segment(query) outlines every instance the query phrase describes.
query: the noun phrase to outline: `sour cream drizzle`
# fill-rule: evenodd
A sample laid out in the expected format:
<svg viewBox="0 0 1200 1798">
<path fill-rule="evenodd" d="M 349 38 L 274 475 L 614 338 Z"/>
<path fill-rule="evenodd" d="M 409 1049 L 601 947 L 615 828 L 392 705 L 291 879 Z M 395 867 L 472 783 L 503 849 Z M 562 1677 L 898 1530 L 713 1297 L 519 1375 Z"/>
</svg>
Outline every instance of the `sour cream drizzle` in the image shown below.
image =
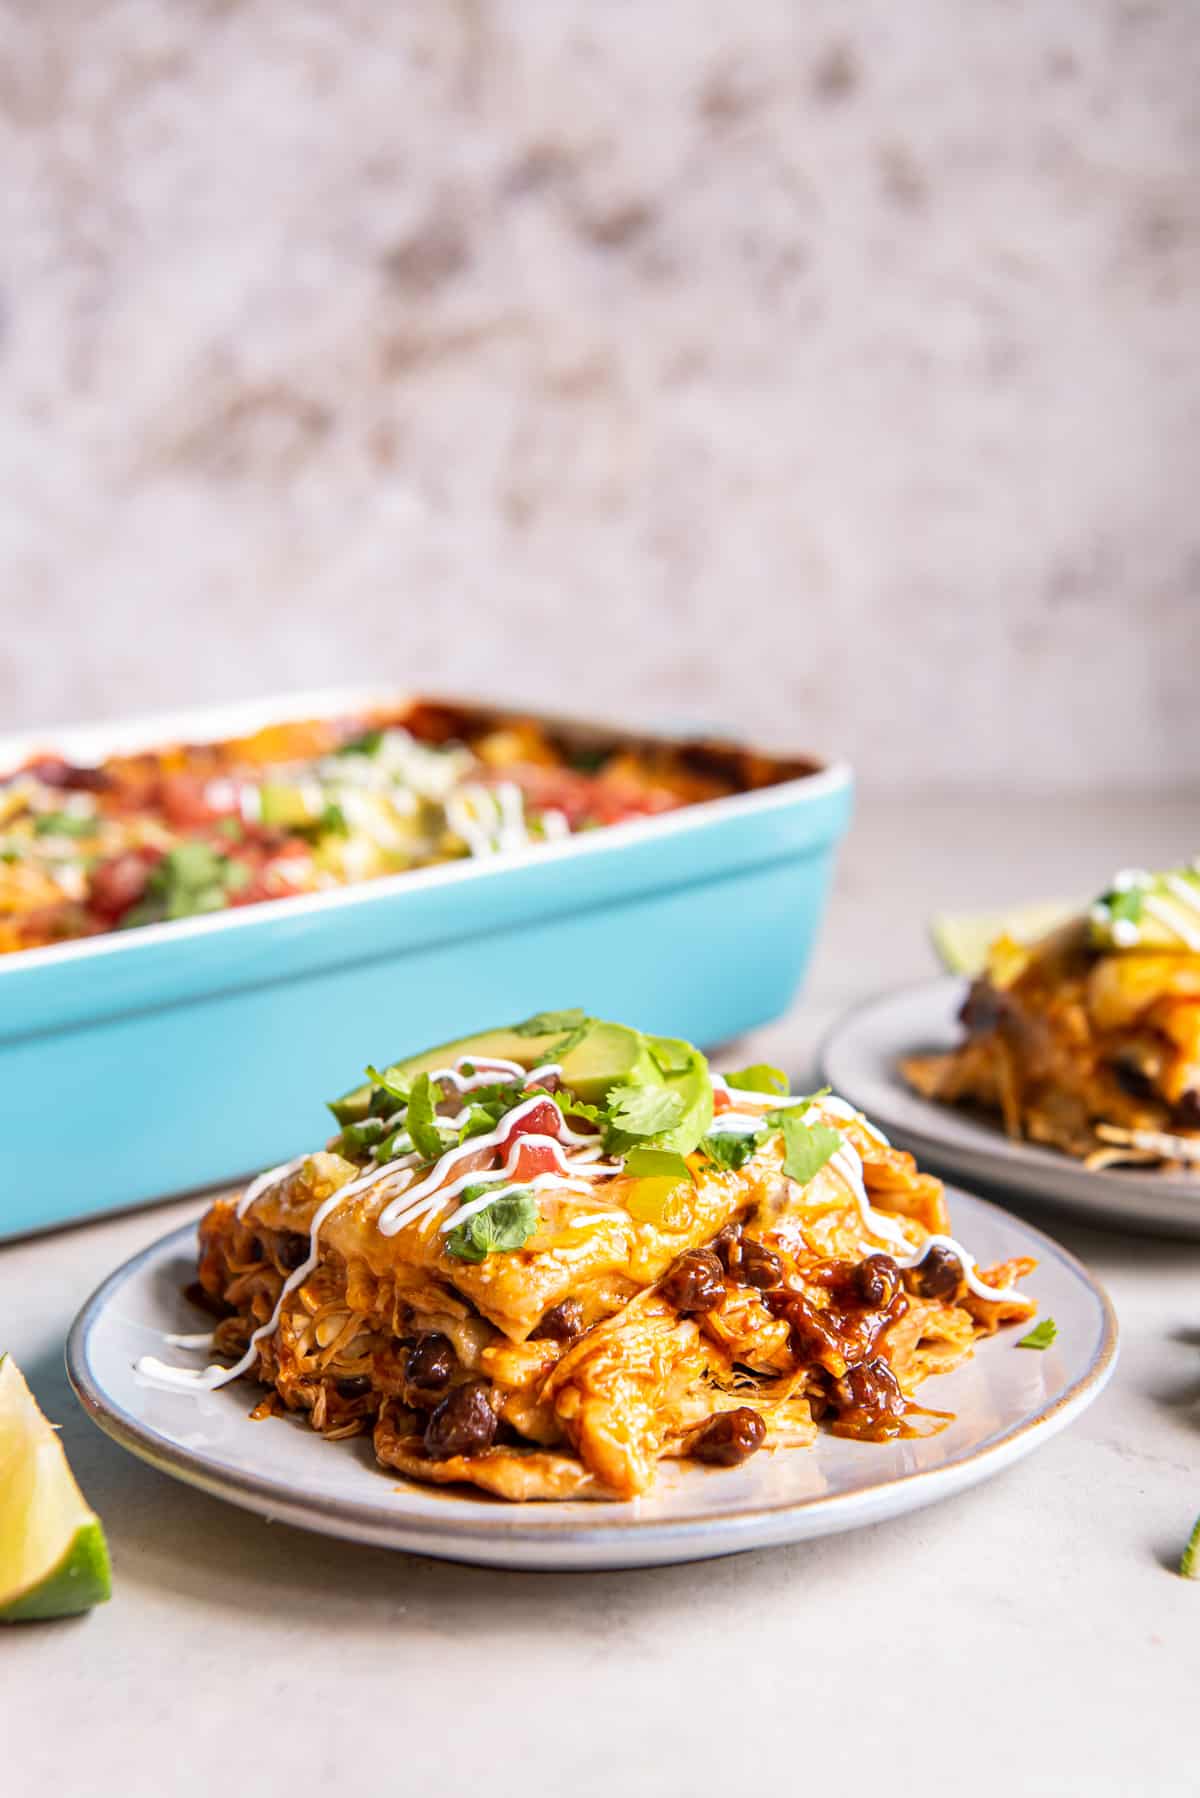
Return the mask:
<svg viewBox="0 0 1200 1798">
<path fill-rule="evenodd" d="M 1148 894 L 1143 897 L 1143 910 L 1173 931 L 1191 952 L 1200 951 L 1200 929 L 1193 927 L 1187 919 L 1180 917 L 1178 907 L 1183 904 L 1190 910 L 1200 910 L 1189 885 L 1175 877 L 1168 877 L 1166 882 L 1177 904 L 1158 895 Z"/>
<path fill-rule="evenodd" d="M 1144 869 L 1128 868 L 1120 871 L 1113 877 L 1112 890 L 1120 894 L 1141 888 L 1141 912 L 1155 919 L 1174 935 L 1190 952 L 1200 952 L 1200 927 L 1193 925 L 1187 913 L 1200 918 L 1200 884 L 1173 872 L 1164 873 L 1160 878 L 1165 894 L 1148 891 L 1155 877 Z M 1113 942 L 1120 948 L 1132 948 L 1144 939 L 1138 922 L 1131 918 L 1112 919 L 1108 905 L 1102 901 L 1091 908 L 1091 919 L 1098 925 L 1108 927 Z M 1191 866 L 1200 873 L 1200 860 Z"/>
</svg>

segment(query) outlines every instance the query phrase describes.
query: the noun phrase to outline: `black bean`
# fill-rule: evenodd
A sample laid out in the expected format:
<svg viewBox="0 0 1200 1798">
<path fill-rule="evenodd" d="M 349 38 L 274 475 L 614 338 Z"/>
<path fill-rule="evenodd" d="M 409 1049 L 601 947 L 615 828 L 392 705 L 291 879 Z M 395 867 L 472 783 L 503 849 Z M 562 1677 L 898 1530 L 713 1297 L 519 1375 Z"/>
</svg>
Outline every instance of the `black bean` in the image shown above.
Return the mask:
<svg viewBox="0 0 1200 1798">
<path fill-rule="evenodd" d="M 449 1384 L 458 1365 L 457 1355 L 449 1339 L 441 1332 L 427 1332 L 420 1337 L 407 1356 L 404 1372 L 405 1385 L 415 1394 L 429 1397 L 442 1395 Z"/>
<path fill-rule="evenodd" d="M 1113 1071 L 1117 1084 L 1125 1094 L 1136 1099 L 1147 1099 L 1153 1097 L 1155 1091 L 1153 1082 L 1147 1073 L 1139 1066 L 1131 1062 L 1119 1059 L 1113 1063 Z"/>
<path fill-rule="evenodd" d="M 276 1255 L 279 1265 L 289 1271 L 295 1271 L 308 1260 L 311 1252 L 310 1238 L 306 1235 L 290 1231 L 282 1233 L 276 1247 Z"/>
<path fill-rule="evenodd" d="M 858 1296 L 863 1304 L 874 1309 L 885 1308 L 896 1295 L 900 1286 L 900 1270 L 892 1257 L 882 1253 L 876 1253 L 865 1258 L 855 1269 L 855 1283 Z"/>
<path fill-rule="evenodd" d="M 842 1377 L 833 1382 L 832 1397 L 841 1410 L 869 1413 L 875 1416 L 904 1416 L 907 1402 L 892 1370 L 884 1359 L 878 1357 L 849 1367 Z"/>
<path fill-rule="evenodd" d="M 716 1308 L 724 1298 L 723 1269 L 717 1255 L 708 1249 L 692 1249 L 680 1255 L 661 1280 L 660 1289 L 667 1301 L 683 1313 L 704 1313 Z"/>
<path fill-rule="evenodd" d="M 962 1264 L 954 1252 L 938 1244 L 929 1249 L 922 1261 L 908 1273 L 909 1289 L 926 1298 L 949 1298 L 957 1294 L 962 1278 Z"/>
<path fill-rule="evenodd" d="M 761 1416 L 750 1407 L 739 1407 L 713 1417 L 691 1441 L 687 1452 L 694 1458 L 714 1465 L 735 1466 L 745 1461 L 762 1446 L 766 1435 L 766 1426 Z"/>
<path fill-rule="evenodd" d="M 546 1311 L 537 1327 L 532 1331 L 532 1339 L 544 1339 L 565 1343 L 575 1340 L 582 1332 L 584 1327 L 582 1303 L 576 1298 L 567 1298 Z"/>
<path fill-rule="evenodd" d="M 353 1400 L 363 1396 L 372 1390 L 372 1382 L 367 1376 L 347 1376 L 338 1379 L 335 1384 L 338 1395 L 347 1400 Z"/>
<path fill-rule="evenodd" d="M 474 1456 L 490 1448 L 496 1436 L 497 1418 L 488 1398 L 490 1387 L 486 1380 L 474 1379 L 454 1388 L 429 1416 L 424 1435 L 425 1451 L 431 1458 L 442 1459 L 458 1456 Z"/>
<path fill-rule="evenodd" d="M 1175 1118 L 1179 1125 L 1187 1129 L 1200 1129 L 1200 1091 L 1192 1089 L 1183 1093 L 1175 1104 Z"/>
<path fill-rule="evenodd" d="M 744 1282 L 762 1290 L 772 1289 L 780 1285 L 783 1277 L 783 1262 L 777 1254 L 755 1239 L 745 1238 L 743 1242 L 739 1276 Z"/>
<path fill-rule="evenodd" d="M 725 1226 L 713 1240 L 710 1246 L 727 1272 L 735 1272 L 740 1265 L 741 1257 L 742 1226 L 737 1223 L 730 1223 Z"/>
</svg>

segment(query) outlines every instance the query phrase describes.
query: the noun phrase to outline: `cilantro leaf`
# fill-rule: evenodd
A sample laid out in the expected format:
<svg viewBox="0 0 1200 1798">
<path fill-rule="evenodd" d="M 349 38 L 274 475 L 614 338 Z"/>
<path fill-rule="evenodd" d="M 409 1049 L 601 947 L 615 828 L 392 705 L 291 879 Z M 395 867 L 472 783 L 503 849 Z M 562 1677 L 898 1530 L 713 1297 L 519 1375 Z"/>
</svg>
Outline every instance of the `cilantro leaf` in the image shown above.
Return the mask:
<svg viewBox="0 0 1200 1798">
<path fill-rule="evenodd" d="M 400 1073 L 394 1064 L 381 1071 L 373 1065 L 368 1065 L 364 1071 L 374 1086 L 404 1104 L 408 1103 L 412 1087 L 411 1081 Z"/>
<path fill-rule="evenodd" d="M 336 1151 L 350 1159 L 356 1159 L 373 1151 L 388 1134 L 381 1118 L 369 1117 L 363 1121 L 345 1125 L 336 1143 Z"/>
<path fill-rule="evenodd" d="M 376 1147 L 373 1153 L 373 1157 L 377 1164 L 381 1166 L 413 1151 L 414 1145 L 405 1125 L 401 1124 L 382 1140 Z"/>
<path fill-rule="evenodd" d="M 674 1151 L 635 1147 L 624 1156 L 624 1173 L 637 1178 L 655 1178 L 694 1181 L 694 1175 L 685 1157 Z"/>
<path fill-rule="evenodd" d="M 822 1121 L 805 1125 L 798 1110 L 780 1113 L 778 1127 L 782 1131 L 785 1147 L 783 1170 L 788 1177 L 803 1185 L 809 1182 L 838 1150 L 842 1141 L 840 1132 Z"/>
<path fill-rule="evenodd" d="M 591 1029 L 593 1021 L 580 1007 L 561 1011 L 540 1013 L 513 1027 L 514 1034 L 525 1037 L 538 1037 L 563 1032 L 561 1038 L 541 1051 L 542 1058 L 547 1061 L 560 1062 L 583 1041 Z"/>
<path fill-rule="evenodd" d="M 445 1245 L 446 1254 L 471 1263 L 480 1263 L 491 1253 L 516 1251 L 537 1231 L 539 1219 L 536 1197 L 529 1188 L 516 1188 L 496 1198 L 494 1202 L 476 1213 L 448 1234 Z M 474 1193 L 480 1189 L 468 1187 L 463 1196 Z"/>
<path fill-rule="evenodd" d="M 609 1112 L 607 1107 L 596 1106 L 583 1101 L 565 1089 L 560 1089 L 550 1096 L 564 1115 L 569 1118 L 581 1119 L 603 1127 L 609 1122 Z"/>
<path fill-rule="evenodd" d="M 1057 1326 L 1053 1318 L 1045 1318 L 1038 1323 L 1022 1338 L 1015 1344 L 1017 1348 L 1036 1350 L 1045 1350 L 1053 1343 L 1057 1335 Z"/>
<path fill-rule="evenodd" d="M 459 1129 L 459 1141 L 463 1142 L 470 1136 L 485 1134 L 492 1130 L 507 1113 L 525 1100 L 527 1094 L 515 1084 L 499 1084 L 473 1089 L 465 1103 L 466 1116 Z"/>
<path fill-rule="evenodd" d="M 416 1150 L 427 1160 L 436 1161 L 442 1154 L 446 1146 L 436 1116 L 437 1093 L 428 1073 L 421 1073 L 413 1083 L 405 1123 Z"/>
<path fill-rule="evenodd" d="M 147 881 L 144 898 L 121 919 L 121 928 L 201 915 L 226 908 L 231 895 L 247 886 L 251 877 L 249 867 L 198 841 L 184 841 L 166 853 L 153 868 Z"/>
<path fill-rule="evenodd" d="M 1110 920 L 1114 923 L 1120 922 L 1139 923 L 1143 913 L 1143 889 L 1137 886 L 1132 886 L 1122 891 L 1114 890 L 1105 895 L 1102 902 L 1108 909 Z"/>
<path fill-rule="evenodd" d="M 684 1111 L 684 1100 L 680 1094 L 665 1087 L 629 1087 L 617 1087 L 609 1096 L 609 1128 L 621 1135 L 646 1138 L 661 1134 L 680 1121 Z"/>
<path fill-rule="evenodd" d="M 554 1012 L 541 1012 L 511 1027 L 514 1034 L 523 1037 L 537 1037 L 554 1034 L 560 1031 L 572 1031 L 591 1021 L 580 1007 Z"/>
<path fill-rule="evenodd" d="M 97 820 L 92 816 L 82 817 L 60 811 L 54 811 L 37 815 L 34 820 L 35 835 L 51 835 L 67 837 L 82 837 L 92 834 L 97 826 Z"/>
<path fill-rule="evenodd" d="M 710 1160 L 724 1169 L 734 1171 L 740 1169 L 760 1145 L 767 1132 L 712 1132 L 702 1139 L 701 1147 Z"/>
<path fill-rule="evenodd" d="M 384 732 L 379 729 L 370 729 L 350 739 L 338 746 L 334 753 L 340 756 L 353 755 L 375 756 L 384 741 Z"/>
<path fill-rule="evenodd" d="M 727 1086 L 735 1089 L 764 1092 L 784 1096 L 788 1094 L 790 1085 L 788 1077 L 781 1069 L 769 1064 L 755 1064 L 739 1072 L 724 1075 Z"/>
</svg>

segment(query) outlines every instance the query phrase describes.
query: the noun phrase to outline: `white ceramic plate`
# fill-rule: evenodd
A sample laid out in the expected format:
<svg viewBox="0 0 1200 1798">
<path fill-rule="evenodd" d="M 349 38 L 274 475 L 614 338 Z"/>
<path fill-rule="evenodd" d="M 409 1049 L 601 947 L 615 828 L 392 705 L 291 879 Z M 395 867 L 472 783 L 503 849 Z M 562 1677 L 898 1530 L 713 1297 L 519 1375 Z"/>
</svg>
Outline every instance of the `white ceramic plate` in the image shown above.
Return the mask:
<svg viewBox="0 0 1200 1798">
<path fill-rule="evenodd" d="M 959 1194 L 951 1198 L 955 1227 L 984 1265 L 1028 1253 L 1041 1262 L 1028 1289 L 1059 1326 L 1055 1344 L 1045 1352 L 1016 1349 L 1017 1330 L 982 1343 L 970 1363 L 921 1387 L 924 1403 L 956 1414 L 943 1434 L 921 1440 L 871 1445 L 822 1435 L 814 1447 L 759 1455 L 735 1471 L 664 1464 L 655 1495 L 631 1503 L 513 1504 L 406 1483 L 376 1464 L 368 1437 L 326 1443 L 296 1419 L 249 1420 L 248 1412 L 261 1390 L 243 1382 L 199 1397 L 147 1387 L 134 1374 L 134 1361 L 147 1352 L 163 1353 L 162 1332 L 196 1331 L 204 1323 L 180 1290 L 195 1275 L 194 1229 L 185 1225 L 128 1262 L 99 1289 L 76 1320 L 66 1349 L 69 1374 L 88 1413 L 116 1441 L 161 1470 L 248 1509 L 320 1532 L 460 1561 L 524 1569 L 608 1569 L 680 1562 L 783 1544 L 870 1524 L 948 1497 L 1005 1468 L 1064 1427 L 1099 1394 L 1115 1364 L 1117 1326 L 1107 1298 L 1081 1265 L 1041 1233 L 982 1201 Z"/>
<path fill-rule="evenodd" d="M 957 1015 L 967 989 L 966 981 L 949 975 L 874 999 L 847 1014 L 834 1028 L 820 1052 L 824 1080 L 925 1162 L 946 1173 L 1069 1210 L 1088 1222 L 1144 1232 L 1200 1238 L 1200 1178 L 1127 1169 L 1089 1170 L 1063 1153 L 1008 1138 L 997 1120 L 927 1100 L 909 1089 L 899 1072 L 899 1061 L 908 1054 L 947 1051 L 963 1039 Z"/>
</svg>

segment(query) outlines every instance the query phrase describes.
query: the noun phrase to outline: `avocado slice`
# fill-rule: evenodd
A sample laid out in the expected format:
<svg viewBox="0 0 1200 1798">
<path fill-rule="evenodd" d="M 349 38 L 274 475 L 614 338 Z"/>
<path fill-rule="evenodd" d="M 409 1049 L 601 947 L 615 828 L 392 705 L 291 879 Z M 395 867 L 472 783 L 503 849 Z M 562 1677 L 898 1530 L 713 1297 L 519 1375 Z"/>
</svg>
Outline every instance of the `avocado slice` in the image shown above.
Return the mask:
<svg viewBox="0 0 1200 1798">
<path fill-rule="evenodd" d="M 564 1083 L 585 1103 L 599 1104 L 615 1084 L 656 1083 L 662 1078 L 641 1033 L 629 1027 L 601 1020 L 589 1020 L 586 1036 L 567 1052 L 562 1062 Z M 511 1026 L 488 1030 L 448 1042 L 392 1064 L 389 1072 L 406 1079 L 472 1057 L 507 1059 L 529 1070 L 540 1064 L 567 1033 L 561 1024 L 535 1035 L 520 1033 Z M 367 1115 L 372 1087 L 366 1083 L 330 1103 L 330 1108 L 340 1124 L 361 1122 Z"/>
</svg>

